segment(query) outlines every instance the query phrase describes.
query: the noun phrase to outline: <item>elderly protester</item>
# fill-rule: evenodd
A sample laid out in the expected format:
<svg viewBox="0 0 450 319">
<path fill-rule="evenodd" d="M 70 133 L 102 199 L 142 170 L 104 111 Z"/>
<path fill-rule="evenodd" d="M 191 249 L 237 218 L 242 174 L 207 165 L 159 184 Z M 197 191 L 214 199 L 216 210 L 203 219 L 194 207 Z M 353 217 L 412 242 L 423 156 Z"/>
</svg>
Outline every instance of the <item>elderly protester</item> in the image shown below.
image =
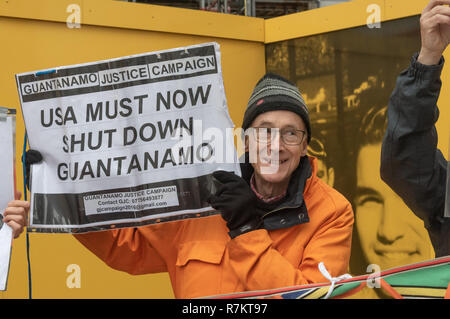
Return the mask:
<svg viewBox="0 0 450 319">
<path fill-rule="evenodd" d="M 347 272 L 350 255 L 353 223 L 353 211 L 349 202 L 339 193 L 317 177 L 317 159 L 307 155 L 307 147 L 311 137 L 311 131 L 308 110 L 301 93 L 293 83 L 275 74 L 267 74 L 258 81 L 249 100 L 243 121 L 245 131 L 245 160 L 241 164 L 242 177 L 226 171 L 218 171 L 213 174 L 220 185 L 208 200 L 212 207 L 221 213 L 211 216 L 150 225 L 133 228 L 127 228 L 73 235 L 87 248 L 111 267 L 135 275 L 168 271 L 176 298 L 189 298 L 324 282 L 328 281 L 318 269 L 318 263 L 323 262 L 329 273 L 335 277 Z"/>
</svg>

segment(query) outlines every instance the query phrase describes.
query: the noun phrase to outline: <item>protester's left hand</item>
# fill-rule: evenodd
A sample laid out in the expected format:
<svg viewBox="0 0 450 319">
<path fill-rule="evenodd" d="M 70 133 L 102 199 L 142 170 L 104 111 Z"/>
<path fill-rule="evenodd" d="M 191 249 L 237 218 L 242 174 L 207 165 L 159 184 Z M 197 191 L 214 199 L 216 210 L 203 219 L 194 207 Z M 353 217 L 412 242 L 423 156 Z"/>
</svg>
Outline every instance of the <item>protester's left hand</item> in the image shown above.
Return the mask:
<svg viewBox="0 0 450 319">
<path fill-rule="evenodd" d="M 449 0 L 431 0 L 422 12 L 420 19 L 421 41 L 421 49 L 418 58 L 418 62 L 428 65 L 437 64 L 450 41 L 450 9 L 448 6 L 450 2 Z"/>
<path fill-rule="evenodd" d="M 28 201 L 24 201 L 20 200 L 21 196 L 21 192 L 16 192 L 15 196 L 15 200 L 9 202 L 7 207 L 3 213 L 3 222 L 11 227 L 13 234 L 13 238 L 18 238 L 23 231 L 27 223 L 30 204 Z"/>
<path fill-rule="evenodd" d="M 212 207 L 220 211 L 223 218 L 227 223 L 227 226 L 230 230 L 229 234 L 231 239 L 244 233 L 258 228 L 261 223 L 261 219 L 255 210 L 256 196 L 245 180 L 231 172 L 223 171 L 217 171 L 212 174 L 222 185 L 220 186 L 215 194 L 210 196 L 208 200 Z"/>
</svg>

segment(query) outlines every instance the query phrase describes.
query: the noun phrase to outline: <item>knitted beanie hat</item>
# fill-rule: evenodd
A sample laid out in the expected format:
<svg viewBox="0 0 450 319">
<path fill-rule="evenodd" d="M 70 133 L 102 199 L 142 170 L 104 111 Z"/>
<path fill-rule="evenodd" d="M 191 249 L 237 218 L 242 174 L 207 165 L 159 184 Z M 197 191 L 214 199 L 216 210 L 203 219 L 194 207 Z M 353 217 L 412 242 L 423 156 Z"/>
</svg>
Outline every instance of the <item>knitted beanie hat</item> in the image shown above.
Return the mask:
<svg viewBox="0 0 450 319">
<path fill-rule="evenodd" d="M 245 131 L 249 127 L 256 117 L 264 112 L 280 110 L 285 110 L 293 112 L 299 115 L 304 121 L 307 131 L 307 140 L 309 145 L 311 137 L 310 123 L 308 110 L 301 94 L 296 85 L 281 76 L 271 73 L 267 73 L 257 83 L 249 100 L 244 116 L 242 127 Z"/>
</svg>

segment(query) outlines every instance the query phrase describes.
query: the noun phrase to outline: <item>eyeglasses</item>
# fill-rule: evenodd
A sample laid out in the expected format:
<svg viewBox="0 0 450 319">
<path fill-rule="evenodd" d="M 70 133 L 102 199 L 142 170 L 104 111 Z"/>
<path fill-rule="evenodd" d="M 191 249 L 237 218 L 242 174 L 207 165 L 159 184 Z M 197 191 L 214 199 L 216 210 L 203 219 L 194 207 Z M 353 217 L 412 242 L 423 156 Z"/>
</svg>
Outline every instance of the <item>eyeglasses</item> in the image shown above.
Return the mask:
<svg viewBox="0 0 450 319">
<path fill-rule="evenodd" d="M 279 133 L 282 141 L 287 145 L 297 145 L 301 144 L 303 140 L 306 132 L 303 130 L 288 128 L 281 129 L 275 128 L 255 127 L 251 129 L 253 136 L 257 141 L 262 143 L 273 142 Z"/>
</svg>

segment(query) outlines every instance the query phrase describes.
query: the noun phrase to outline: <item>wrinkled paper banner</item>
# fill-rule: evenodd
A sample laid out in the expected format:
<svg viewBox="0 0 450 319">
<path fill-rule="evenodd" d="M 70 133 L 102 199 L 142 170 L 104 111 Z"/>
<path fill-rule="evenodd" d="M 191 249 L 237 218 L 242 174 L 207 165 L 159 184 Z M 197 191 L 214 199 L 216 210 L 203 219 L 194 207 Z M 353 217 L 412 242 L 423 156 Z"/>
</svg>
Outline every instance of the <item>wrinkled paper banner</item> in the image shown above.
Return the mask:
<svg viewBox="0 0 450 319">
<path fill-rule="evenodd" d="M 41 163 L 32 165 L 30 227 L 32 231 L 79 233 L 206 216 L 217 213 L 206 201 L 216 184 L 211 174 L 217 170 L 226 170 L 241 175 L 233 135 L 229 133 L 234 127 L 228 111 L 222 76 L 219 46 L 216 42 L 143 54 L 84 64 L 68 66 L 40 72 L 31 72 L 15 75 L 31 149 L 39 150 L 45 159 Z"/>
</svg>

